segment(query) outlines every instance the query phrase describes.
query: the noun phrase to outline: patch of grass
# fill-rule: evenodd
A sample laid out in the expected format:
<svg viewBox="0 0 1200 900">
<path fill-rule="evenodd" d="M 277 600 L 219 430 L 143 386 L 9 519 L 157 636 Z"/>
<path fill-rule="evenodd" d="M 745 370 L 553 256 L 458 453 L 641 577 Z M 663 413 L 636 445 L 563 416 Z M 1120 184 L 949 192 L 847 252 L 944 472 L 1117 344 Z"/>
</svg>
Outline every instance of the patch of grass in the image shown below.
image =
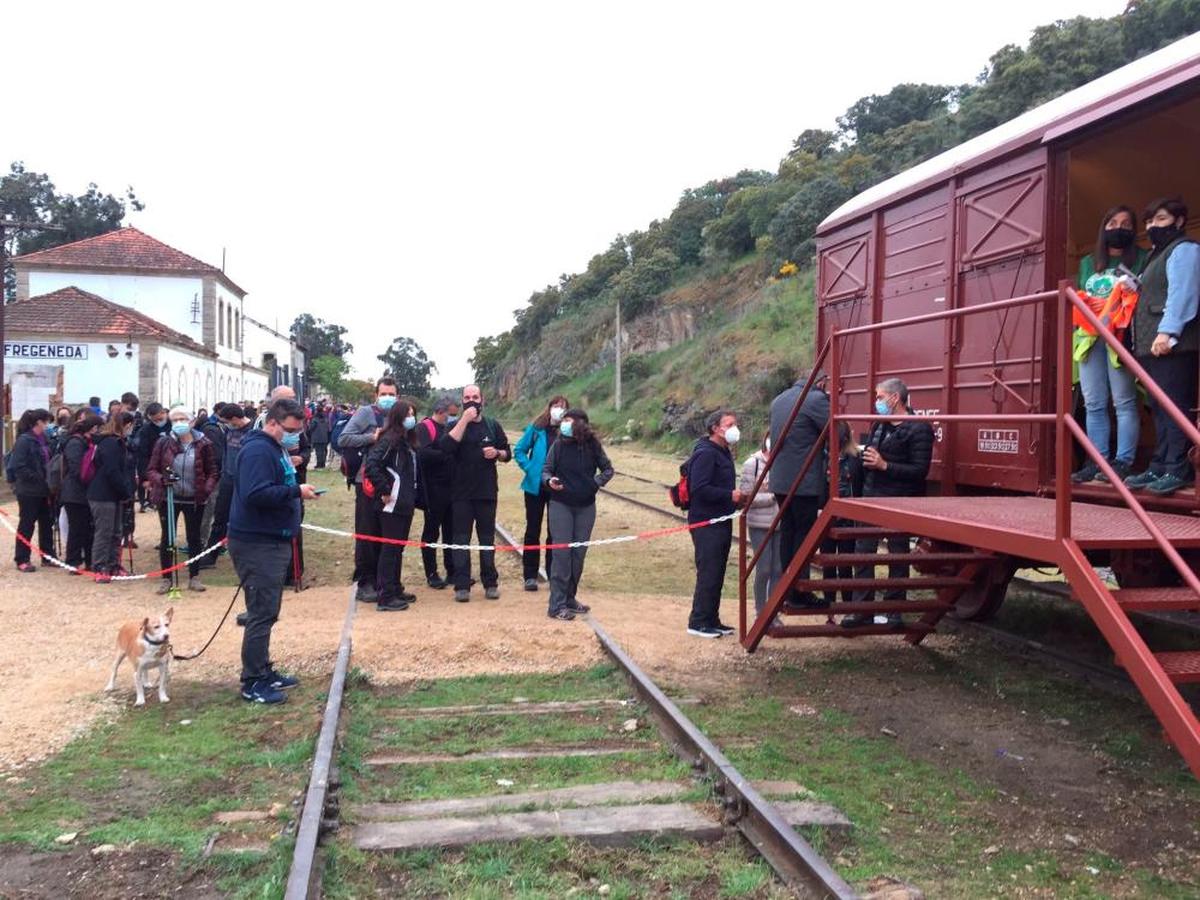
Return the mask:
<svg viewBox="0 0 1200 900">
<path fill-rule="evenodd" d="M 368 701 L 377 709 L 404 709 L 506 703 L 519 696 L 531 702 L 582 700 L 623 697 L 629 695 L 624 680 L 614 665 L 603 664 L 585 669 L 575 669 L 549 676 L 545 674 L 524 674 L 497 676 L 473 676 L 415 683 L 404 693 L 375 694 L 371 698 L 356 692 L 352 698 L 354 706 L 362 710 Z"/>
</svg>

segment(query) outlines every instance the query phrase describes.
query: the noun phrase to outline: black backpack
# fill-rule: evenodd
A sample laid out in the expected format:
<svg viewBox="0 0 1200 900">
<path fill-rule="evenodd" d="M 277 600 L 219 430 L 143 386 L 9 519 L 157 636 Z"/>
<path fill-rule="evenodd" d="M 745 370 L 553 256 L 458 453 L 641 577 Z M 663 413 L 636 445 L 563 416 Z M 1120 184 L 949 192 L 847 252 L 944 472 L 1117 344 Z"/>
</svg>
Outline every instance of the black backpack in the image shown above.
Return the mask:
<svg viewBox="0 0 1200 900">
<path fill-rule="evenodd" d="M 348 486 L 353 485 L 364 460 L 364 448 L 359 447 L 349 448 L 338 447 L 341 458 L 340 469 L 345 478 Z M 376 427 L 382 427 L 387 417 L 376 409 L 375 414 Z M 339 433 L 338 440 L 342 437 Z"/>
</svg>

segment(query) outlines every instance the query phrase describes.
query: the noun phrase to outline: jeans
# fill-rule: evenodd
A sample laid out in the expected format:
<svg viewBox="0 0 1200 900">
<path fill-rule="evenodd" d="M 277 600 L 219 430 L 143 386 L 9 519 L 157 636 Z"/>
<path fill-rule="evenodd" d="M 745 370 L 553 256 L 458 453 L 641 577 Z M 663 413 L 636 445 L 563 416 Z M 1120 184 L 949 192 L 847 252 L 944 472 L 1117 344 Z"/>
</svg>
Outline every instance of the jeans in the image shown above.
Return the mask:
<svg viewBox="0 0 1200 900">
<path fill-rule="evenodd" d="M 31 542 L 36 524 L 38 535 L 38 546 L 43 554 L 54 555 L 53 526 L 53 515 L 48 497 L 17 496 L 19 513 L 18 534 Z M 14 559 L 17 565 L 30 562 L 31 550 L 27 543 L 17 539 L 15 543 Z"/>
<path fill-rule="evenodd" d="M 429 490 L 427 485 L 427 507 L 424 513 L 424 524 L 421 535 L 421 541 L 429 543 L 439 542 L 448 544 L 454 542 L 453 533 L 452 507 L 448 493 Z M 422 547 L 421 552 L 424 571 L 427 579 L 438 577 L 437 550 Z M 442 554 L 447 581 L 453 581 L 453 568 L 452 551 L 443 549 Z"/>
<path fill-rule="evenodd" d="M 379 545 L 378 564 L 376 580 L 379 586 L 379 597 L 380 601 L 398 599 L 402 589 L 402 569 L 404 545 L 384 543 Z M 405 513 L 380 513 L 380 523 L 382 536 L 394 540 L 405 540 L 409 538 L 414 513 L 410 511 Z"/>
<path fill-rule="evenodd" d="M 354 565 L 353 581 L 362 587 L 379 587 L 376 583 L 380 544 L 374 541 L 364 540 L 356 540 L 354 550 Z M 381 508 L 376 498 L 367 497 L 360 482 L 354 485 L 355 493 L 354 529 L 357 534 L 375 536 L 380 536 L 380 524 Z"/>
<path fill-rule="evenodd" d="M 796 494 L 784 512 L 780 525 L 779 563 L 781 572 L 785 571 L 792 561 L 798 550 L 817 520 L 821 504 L 821 497 Z M 804 565 L 796 576 L 800 579 L 808 580 L 810 571 L 809 566 Z M 803 601 L 811 600 L 811 594 L 793 592 L 793 599 Z M 775 494 L 781 509 L 786 499 L 786 495 Z"/>
<path fill-rule="evenodd" d="M 92 569 L 92 557 L 93 525 L 91 509 L 87 503 L 64 503 L 68 523 L 65 562 L 70 565 Z"/>
<path fill-rule="evenodd" d="M 587 551 L 585 546 L 555 552 L 550 572 L 550 587 L 549 612 L 554 613 L 569 606 L 576 597 Z M 548 504 L 549 527 L 559 543 L 583 542 L 590 540 L 596 517 L 596 508 L 594 502 L 580 508 L 551 500 Z"/>
<path fill-rule="evenodd" d="M 468 499 L 454 501 L 452 508 L 455 544 L 470 544 L 473 526 L 479 543 L 485 545 L 493 545 L 495 538 L 495 521 L 497 504 L 495 500 Z M 455 591 L 470 589 L 471 570 L 470 551 L 456 549 L 453 553 L 454 570 L 453 579 Z M 481 580 L 485 588 L 498 586 L 499 575 L 495 565 L 495 551 L 479 551 Z"/>
<path fill-rule="evenodd" d="M 779 549 L 780 535 L 778 529 L 771 537 L 754 568 L 754 600 L 756 613 L 761 612 L 781 574 Z M 766 537 L 768 529 L 749 527 L 748 532 L 753 554 L 758 552 Z"/>
<path fill-rule="evenodd" d="M 1148 356 L 1137 358 L 1150 377 L 1161 388 L 1168 398 L 1189 421 L 1195 421 L 1194 409 L 1197 402 L 1197 352 L 1173 353 L 1161 357 Z M 1192 478 L 1191 469 L 1187 456 L 1190 445 L 1185 434 L 1151 396 L 1148 401 L 1154 417 L 1156 433 L 1156 445 L 1150 466 L 1151 471 L 1161 474 L 1173 474 L 1186 480 Z"/>
<path fill-rule="evenodd" d="M 174 530 L 175 547 L 179 545 L 178 524 L 179 515 L 182 513 L 189 557 L 197 555 L 204 549 L 202 545 L 202 529 L 203 507 L 198 507 L 190 500 L 175 499 L 173 505 L 176 520 L 173 524 L 168 521 L 167 503 L 165 499 L 157 506 L 161 533 L 159 556 L 160 568 L 165 569 L 182 560 L 174 558 L 170 531 Z M 189 577 L 199 576 L 200 564 L 197 560 L 188 566 Z M 163 576 L 164 580 L 173 581 L 177 573 L 169 573 Z"/>
<path fill-rule="evenodd" d="M 267 676 L 270 669 L 269 648 L 272 627 L 278 618 L 283 594 L 283 583 L 291 555 L 290 542 L 247 541 L 230 537 L 228 549 L 244 592 L 247 614 L 242 643 L 242 668 L 241 679 L 246 685 Z"/>
<path fill-rule="evenodd" d="M 525 545 L 536 545 L 541 543 L 542 524 L 549 500 L 544 492 L 536 495 L 523 492 L 526 516 L 526 526 L 523 539 Z M 537 549 L 523 551 L 523 576 L 526 580 L 538 578 L 540 554 Z M 545 550 L 546 571 L 552 574 L 552 551 Z M 547 527 L 547 543 L 552 543 L 556 540 L 552 536 L 554 531 L 552 521 Z M 567 541 L 567 538 L 557 538 L 559 542 Z"/>
<path fill-rule="evenodd" d="M 695 529 L 690 532 L 693 541 L 696 576 L 692 607 L 688 624 L 688 628 L 713 628 L 719 623 L 719 608 L 732 540 L 732 523 L 728 521 Z"/>
<path fill-rule="evenodd" d="M 1125 367 L 1114 368 L 1109 361 L 1108 344 L 1099 339 L 1079 365 L 1080 384 L 1086 409 L 1086 428 L 1089 439 L 1106 459 L 1113 459 L 1111 451 L 1111 426 L 1109 412 L 1110 396 L 1116 413 L 1117 429 L 1117 444 L 1115 460 L 1127 464 L 1133 464 L 1139 437 L 1139 416 L 1135 378 Z"/>
<path fill-rule="evenodd" d="M 121 537 L 122 503 L 105 501 L 89 501 L 93 522 L 92 568 L 95 572 L 105 574 L 114 574 L 119 566 L 119 546 Z"/>
</svg>

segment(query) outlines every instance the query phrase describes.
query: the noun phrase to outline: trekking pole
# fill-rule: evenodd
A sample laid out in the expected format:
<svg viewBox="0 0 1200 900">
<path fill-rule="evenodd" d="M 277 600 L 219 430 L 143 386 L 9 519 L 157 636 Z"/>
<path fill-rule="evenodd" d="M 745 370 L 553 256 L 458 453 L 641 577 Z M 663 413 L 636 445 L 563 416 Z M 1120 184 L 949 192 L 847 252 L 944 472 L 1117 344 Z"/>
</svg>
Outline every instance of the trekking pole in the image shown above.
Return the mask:
<svg viewBox="0 0 1200 900">
<path fill-rule="evenodd" d="M 179 599 L 181 595 L 178 580 L 178 571 L 176 567 L 178 563 L 178 557 L 176 527 L 176 513 L 175 509 L 173 481 L 167 480 L 166 487 L 167 521 L 168 525 L 167 536 L 172 552 L 171 586 L 167 595 L 172 599 Z"/>
<path fill-rule="evenodd" d="M 133 535 L 131 531 L 126 539 L 126 544 L 128 551 L 129 566 L 128 571 L 130 575 L 135 574 L 134 567 L 133 542 Z M 124 532 L 124 525 L 125 521 L 123 508 L 122 510 L 121 528 Z M 129 501 L 131 514 L 132 512 L 132 501 Z M 119 562 L 119 551 L 118 553 L 118 564 Z"/>
</svg>

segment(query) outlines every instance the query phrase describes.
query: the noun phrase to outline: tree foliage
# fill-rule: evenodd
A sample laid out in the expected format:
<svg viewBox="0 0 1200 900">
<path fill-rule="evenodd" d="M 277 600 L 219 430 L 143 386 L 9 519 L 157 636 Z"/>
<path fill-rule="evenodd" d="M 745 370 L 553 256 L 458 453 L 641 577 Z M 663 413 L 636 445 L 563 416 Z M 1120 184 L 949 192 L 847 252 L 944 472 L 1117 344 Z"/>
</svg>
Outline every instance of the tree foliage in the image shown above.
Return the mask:
<svg viewBox="0 0 1200 900">
<path fill-rule="evenodd" d="M 321 381 L 315 369 L 315 361 L 323 357 L 330 356 L 343 359 L 353 351 L 353 346 L 342 337 L 349 330 L 342 326 L 326 322 L 307 312 L 297 316 L 290 326 L 290 335 L 307 349 L 307 367 L 305 375 L 306 379 Z"/>
<path fill-rule="evenodd" d="M 427 396 L 430 390 L 430 375 L 436 368 L 419 344 L 410 337 L 401 336 L 394 339 L 388 349 L 377 357 L 385 366 L 384 374 L 395 378 L 399 393 L 421 398 Z"/>
<path fill-rule="evenodd" d="M 77 195 L 58 191 L 48 175 L 26 169 L 22 161 L 11 163 L 9 172 L 0 178 L 0 216 L 18 221 L 33 221 L 55 226 L 61 230 L 6 230 L 6 265 L 4 273 L 5 296 L 11 300 L 15 292 L 15 279 L 8 260 L 13 256 L 45 249 L 106 233 L 121 227 L 127 210 L 140 211 L 145 207 L 130 186 L 121 194 L 102 193 L 95 183 L 90 183 L 84 193 Z"/>
<path fill-rule="evenodd" d="M 329 354 L 316 357 L 309 367 L 313 374 L 311 383 L 319 385 L 323 392 L 336 401 L 343 402 L 351 399 L 347 395 L 346 377 L 349 371 L 349 365 L 340 357 Z"/>
</svg>

